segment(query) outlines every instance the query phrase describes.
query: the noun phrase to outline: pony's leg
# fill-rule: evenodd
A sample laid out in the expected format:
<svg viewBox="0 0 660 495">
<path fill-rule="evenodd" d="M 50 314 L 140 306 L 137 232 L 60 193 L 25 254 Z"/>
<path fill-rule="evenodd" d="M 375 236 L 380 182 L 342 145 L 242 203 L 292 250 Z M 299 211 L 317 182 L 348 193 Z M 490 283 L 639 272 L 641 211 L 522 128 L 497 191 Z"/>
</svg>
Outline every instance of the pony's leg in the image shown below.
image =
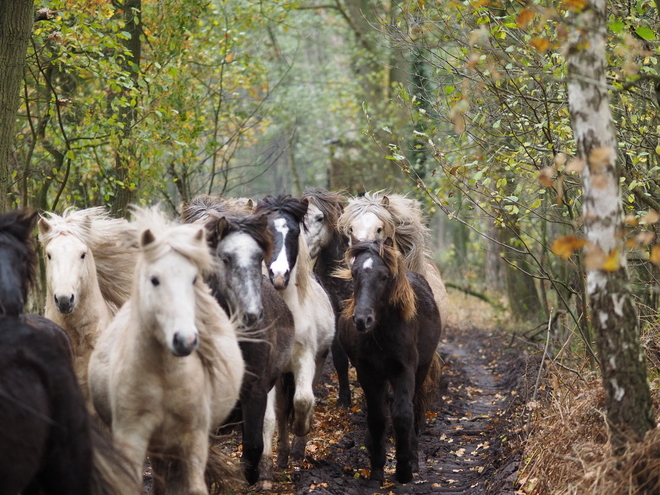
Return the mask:
<svg viewBox="0 0 660 495">
<path fill-rule="evenodd" d="M 278 445 L 277 464 L 278 468 L 283 469 L 287 468 L 290 453 L 289 432 L 289 414 L 291 397 L 288 389 L 293 387 L 293 383 L 288 384 L 282 383 L 286 380 L 291 380 L 290 374 L 286 374 L 276 383 L 276 412 L 278 428 Z"/>
<path fill-rule="evenodd" d="M 368 429 L 365 440 L 365 444 L 370 454 L 371 466 L 371 472 L 370 479 L 381 481 L 384 479 L 384 467 L 386 458 L 385 437 L 386 420 L 385 407 L 385 400 L 386 384 L 381 377 L 370 376 L 366 373 L 361 373 L 358 371 L 360 382 L 362 386 L 367 404 L 367 417 Z"/>
<path fill-rule="evenodd" d="M 130 425 L 126 427 L 113 421 L 112 431 L 114 443 L 123 451 L 131 466 L 133 467 L 137 482 L 141 487 L 142 481 L 142 471 L 152 429 L 142 427 L 145 425 Z"/>
<path fill-rule="evenodd" d="M 274 386 L 268 394 L 266 409 L 264 417 L 263 432 L 263 443 L 264 447 L 259 464 L 259 482 L 257 485 L 257 491 L 267 491 L 271 490 L 273 477 L 272 470 L 273 466 L 272 453 L 272 442 L 276 424 L 275 404 L 276 398 L 276 390 Z"/>
<path fill-rule="evenodd" d="M 294 414 L 293 431 L 295 435 L 304 436 L 310 431 L 315 400 L 313 392 L 313 385 L 316 372 L 316 366 L 315 357 L 312 352 L 306 351 L 301 352 L 299 359 L 293 365 L 293 372 L 295 380 L 295 391 L 293 400 L 294 410 Z"/>
<path fill-rule="evenodd" d="M 339 389 L 338 396 L 338 404 L 340 408 L 349 409 L 351 402 L 351 394 L 348 376 L 349 362 L 348 358 L 339 341 L 336 333 L 332 345 L 332 356 L 335 369 L 337 373 Z"/>
<path fill-rule="evenodd" d="M 207 429 L 200 428 L 189 432 L 180 436 L 178 449 L 180 453 L 181 473 L 180 479 L 167 479 L 166 495 L 176 495 L 184 493 L 192 495 L 208 495 L 208 491 L 205 479 L 205 474 L 209 453 L 209 447 Z"/>
<path fill-rule="evenodd" d="M 396 479 L 401 483 L 410 482 L 415 466 L 418 470 L 417 450 L 412 448 L 417 444 L 414 426 L 413 397 L 415 385 L 414 374 L 403 372 L 391 382 L 394 393 L 394 400 L 391 406 L 391 414 L 395 435 L 397 465 L 396 466 Z"/>
<path fill-rule="evenodd" d="M 241 405 L 243 417 L 242 429 L 243 435 L 243 451 L 241 460 L 244 474 L 249 485 L 252 485 L 258 481 L 259 477 L 259 464 L 264 448 L 264 416 L 268 399 L 267 391 L 259 388 L 257 383 L 249 397 L 244 397 L 241 401 Z"/>
<path fill-rule="evenodd" d="M 307 436 L 300 436 L 294 435 L 293 442 L 292 441 L 291 459 L 294 461 L 300 461 L 304 459 L 305 455 L 307 440 Z"/>
</svg>

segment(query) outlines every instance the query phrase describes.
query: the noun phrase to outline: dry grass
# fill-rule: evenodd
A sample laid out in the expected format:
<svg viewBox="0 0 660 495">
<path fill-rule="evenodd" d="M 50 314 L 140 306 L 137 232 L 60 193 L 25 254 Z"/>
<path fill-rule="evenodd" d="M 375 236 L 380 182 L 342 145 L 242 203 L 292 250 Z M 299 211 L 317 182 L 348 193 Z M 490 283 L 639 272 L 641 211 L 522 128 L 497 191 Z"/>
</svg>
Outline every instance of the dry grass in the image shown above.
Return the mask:
<svg viewBox="0 0 660 495">
<path fill-rule="evenodd" d="M 604 396 L 600 381 L 593 374 L 590 378 L 580 379 L 563 372 L 553 372 L 549 377 L 551 391 L 542 405 L 535 403 L 527 404 L 533 411 L 532 431 L 527 443 L 518 479 L 521 494 L 579 494 L 604 495 L 655 494 L 660 493 L 660 429 L 649 431 L 643 442 L 633 444 L 623 456 L 613 457 L 608 441 L 608 434 L 604 414 Z M 660 410 L 660 391 L 654 389 L 653 394 L 656 412 Z M 658 414 L 655 421 L 660 421 Z"/>
<path fill-rule="evenodd" d="M 487 331 L 506 326 L 505 323 L 511 320 L 510 314 L 484 301 L 455 289 L 447 288 L 450 305 L 449 325 L 462 328 L 471 327 L 476 327 Z M 503 305 L 503 301 L 497 301 Z"/>
</svg>

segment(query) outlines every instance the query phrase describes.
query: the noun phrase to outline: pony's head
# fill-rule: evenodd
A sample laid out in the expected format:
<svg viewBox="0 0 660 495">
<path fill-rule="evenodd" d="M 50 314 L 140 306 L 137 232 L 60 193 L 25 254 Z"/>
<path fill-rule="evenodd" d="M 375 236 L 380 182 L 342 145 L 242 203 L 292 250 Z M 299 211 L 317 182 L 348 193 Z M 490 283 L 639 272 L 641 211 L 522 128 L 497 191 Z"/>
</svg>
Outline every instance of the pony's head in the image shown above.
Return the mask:
<svg viewBox="0 0 660 495">
<path fill-rule="evenodd" d="M 279 195 L 278 197 L 268 196 L 258 202 L 256 210 L 257 215 L 263 213 L 268 214 L 269 224 L 273 239 L 273 249 L 271 254 L 265 259 L 270 279 L 276 289 L 281 290 L 285 289 L 288 285 L 291 272 L 296 264 L 299 254 L 301 229 L 305 229 L 304 218 L 308 208 L 308 200 L 293 198 L 289 195 Z"/>
<path fill-rule="evenodd" d="M 344 312 L 344 316 L 352 319 L 357 330 L 363 332 L 370 331 L 379 323 L 378 319 L 383 309 L 390 305 L 396 307 L 406 321 L 414 317 L 416 313 L 416 298 L 407 276 L 402 257 L 398 250 L 394 247 L 392 239 L 388 237 L 384 240 L 368 241 L 359 242 L 353 237 L 353 244 L 347 253 L 347 262 L 350 267 L 350 275 L 353 281 L 353 297 L 349 300 Z"/>
<path fill-rule="evenodd" d="M 272 249 L 272 240 L 266 214 L 251 215 L 237 217 L 212 213 L 206 222 L 208 243 L 217 260 L 215 277 L 218 290 L 226 301 L 231 312 L 239 315 L 245 327 L 251 327 L 261 322 L 263 315 L 263 306 L 261 293 L 262 265 L 265 258 L 270 256 Z"/>
<path fill-rule="evenodd" d="M 306 189 L 301 198 L 309 200 L 309 204 L 306 216 L 304 222 L 307 229 L 304 235 L 308 245 L 310 257 L 314 259 L 318 256 L 321 250 L 329 246 L 336 235 L 340 235 L 337 230 L 337 221 L 343 209 L 344 198 L 341 194 L 330 192 L 321 188 Z"/>
<path fill-rule="evenodd" d="M 196 316 L 197 293 L 205 290 L 203 276 L 211 271 L 212 261 L 207 245 L 203 226 L 190 224 L 180 225 L 168 222 L 162 213 L 155 208 L 149 209 L 134 208 L 139 254 L 134 283 L 136 294 L 133 304 L 138 305 L 143 327 L 154 329 L 154 336 L 176 356 L 188 356 L 199 346 L 199 335 Z"/>
<path fill-rule="evenodd" d="M 53 302 L 58 311 L 63 314 L 68 314 L 74 311 L 82 295 L 87 289 L 90 283 L 97 283 L 96 270 L 93 255 L 88 243 L 91 236 L 92 223 L 95 215 L 101 215 L 101 211 L 89 210 L 75 211 L 69 208 L 61 216 L 51 213 L 41 217 L 38 222 L 39 238 L 45 250 L 48 289 L 53 298 Z"/>
<path fill-rule="evenodd" d="M 37 218 L 37 213 L 27 209 L 19 209 L 0 215 L 0 315 L 16 316 L 22 313 L 27 299 L 28 290 L 35 280 L 36 254 L 32 235 Z"/>
<path fill-rule="evenodd" d="M 367 192 L 364 196 L 350 199 L 346 208 L 340 217 L 338 223 L 339 229 L 344 235 L 355 238 L 359 241 L 369 241 L 383 239 L 389 237 L 394 239 L 396 226 L 395 219 L 390 211 L 390 198 L 379 191 L 372 194 Z"/>
</svg>

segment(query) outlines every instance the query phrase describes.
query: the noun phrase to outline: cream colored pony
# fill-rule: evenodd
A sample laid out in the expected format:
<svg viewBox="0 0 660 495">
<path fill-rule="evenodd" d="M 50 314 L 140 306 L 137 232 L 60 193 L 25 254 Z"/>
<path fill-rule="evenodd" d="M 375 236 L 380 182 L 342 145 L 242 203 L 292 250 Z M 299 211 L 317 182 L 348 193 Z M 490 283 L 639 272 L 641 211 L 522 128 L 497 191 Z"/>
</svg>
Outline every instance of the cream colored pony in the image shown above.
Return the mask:
<svg viewBox="0 0 660 495">
<path fill-rule="evenodd" d="M 204 476 L 209 458 L 209 434 L 228 416 L 238 399 L 244 368 L 235 328 L 213 297 L 203 280 L 203 275 L 212 271 L 212 259 L 206 244 L 204 227 L 196 225 L 179 225 L 167 222 L 159 211 L 135 209 L 137 231 L 131 237 L 140 250 L 134 278 L 132 296 L 101 335 L 91 358 L 89 372 L 91 397 L 98 414 L 111 428 L 116 443 L 123 448 L 131 461 L 138 479 L 142 477 L 142 466 L 148 451 L 155 454 L 151 457 L 155 473 L 165 480 L 165 493 L 208 494 Z"/>
<path fill-rule="evenodd" d="M 114 314 L 129 297 L 137 250 L 118 244 L 118 236 L 127 230 L 129 223 L 124 219 L 110 219 L 104 209 L 99 207 L 76 211 L 68 208 L 61 216 L 49 212 L 38 221 L 39 235 L 46 257 L 47 293 L 45 316 L 61 326 L 70 337 L 73 349 L 75 370 L 84 394 L 88 399 L 87 372 L 89 357 L 101 330 L 107 327 Z"/>
<path fill-rule="evenodd" d="M 341 232 L 350 238 L 354 237 L 360 241 L 384 239 L 391 237 L 394 241 L 395 245 L 403 255 L 406 268 L 420 274 L 426 278 L 432 290 L 439 309 L 443 326 L 447 323 L 450 310 L 450 306 L 445 287 L 437 267 L 431 260 L 432 253 L 428 247 L 429 231 L 425 224 L 420 202 L 398 194 L 385 195 L 383 191 L 367 193 L 363 196 L 351 198 L 339 219 L 338 226 Z"/>
</svg>

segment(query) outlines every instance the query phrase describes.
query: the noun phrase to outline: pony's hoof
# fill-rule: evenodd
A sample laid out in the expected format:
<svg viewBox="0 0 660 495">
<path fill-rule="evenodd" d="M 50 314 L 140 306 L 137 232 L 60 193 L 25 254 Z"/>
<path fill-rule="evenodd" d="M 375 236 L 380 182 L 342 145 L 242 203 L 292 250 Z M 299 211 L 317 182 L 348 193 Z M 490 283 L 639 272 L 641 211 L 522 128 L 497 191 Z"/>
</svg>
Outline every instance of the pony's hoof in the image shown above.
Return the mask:
<svg viewBox="0 0 660 495">
<path fill-rule="evenodd" d="M 370 475 L 370 480 L 373 480 L 381 482 L 384 480 L 384 470 L 382 469 L 372 469 Z"/>
<path fill-rule="evenodd" d="M 409 482 L 412 480 L 413 474 L 412 466 L 408 463 L 404 463 L 404 466 L 400 466 L 397 462 L 396 473 L 396 480 L 400 483 L 404 484 Z"/>
<path fill-rule="evenodd" d="M 412 462 L 412 472 L 415 473 L 419 473 L 420 468 L 419 465 L 419 461 L 417 458 L 410 462 Z"/>
<path fill-rule="evenodd" d="M 270 491 L 273 489 L 273 485 L 272 481 L 268 480 L 261 480 L 256 483 L 255 487 L 255 491 Z"/>
<path fill-rule="evenodd" d="M 289 456 L 278 455 L 277 460 L 277 467 L 280 469 L 286 469 L 288 466 Z"/>
<path fill-rule="evenodd" d="M 349 390 L 345 393 L 342 391 L 340 391 L 338 398 L 337 404 L 340 409 L 342 409 L 346 410 L 350 408 L 351 402 L 351 395 Z"/>
</svg>

